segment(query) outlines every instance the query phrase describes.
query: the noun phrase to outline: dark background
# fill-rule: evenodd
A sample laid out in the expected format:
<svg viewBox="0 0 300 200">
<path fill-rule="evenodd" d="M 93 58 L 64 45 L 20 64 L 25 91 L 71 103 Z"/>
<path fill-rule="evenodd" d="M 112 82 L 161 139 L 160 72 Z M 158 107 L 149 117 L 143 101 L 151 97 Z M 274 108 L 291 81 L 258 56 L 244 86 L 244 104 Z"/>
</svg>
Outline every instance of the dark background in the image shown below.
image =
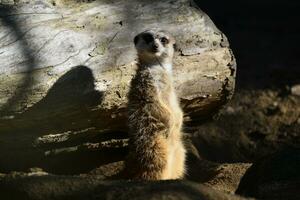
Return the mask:
<svg viewBox="0 0 300 200">
<path fill-rule="evenodd" d="M 300 82 L 300 1 L 259 0 L 245 1 L 234 1 L 194 0 L 198 5 L 212 20 L 217 27 L 227 36 L 237 62 L 236 89 L 233 97 L 220 113 L 211 120 L 205 122 L 195 129 L 188 131 L 194 144 L 203 158 L 218 162 L 253 162 L 264 156 L 268 156 L 279 149 L 292 146 L 300 147 L 300 95 L 292 91 Z"/>
<path fill-rule="evenodd" d="M 300 1 L 294 0 L 281 1 L 277 0 L 268 0 L 236 1 L 230 0 L 224 1 L 202 0 L 196 0 L 197 4 L 203 11 L 207 13 L 216 25 L 228 38 L 234 53 L 236 57 L 238 69 L 237 74 L 237 89 L 243 88 L 246 89 L 255 88 L 259 89 L 272 88 L 284 88 L 300 82 L 300 26 Z"/>
</svg>

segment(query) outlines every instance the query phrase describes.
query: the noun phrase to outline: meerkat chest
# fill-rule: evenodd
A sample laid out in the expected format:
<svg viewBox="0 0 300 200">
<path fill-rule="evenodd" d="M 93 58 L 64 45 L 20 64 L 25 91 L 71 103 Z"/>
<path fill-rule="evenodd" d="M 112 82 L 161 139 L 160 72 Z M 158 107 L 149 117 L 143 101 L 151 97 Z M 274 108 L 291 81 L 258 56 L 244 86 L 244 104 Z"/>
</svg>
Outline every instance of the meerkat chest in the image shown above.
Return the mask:
<svg viewBox="0 0 300 200">
<path fill-rule="evenodd" d="M 162 73 L 157 73 L 157 71 L 152 73 L 157 76 L 154 76 L 155 87 L 157 88 L 158 94 L 158 98 L 160 98 L 162 102 L 166 105 L 171 112 L 170 113 L 172 120 L 171 119 L 173 125 L 180 127 L 181 125 L 183 115 L 179 103 L 177 96 L 173 87 L 173 82 L 171 74 L 165 72 L 164 74 Z"/>
<path fill-rule="evenodd" d="M 171 72 L 167 71 L 172 69 L 162 69 L 162 67 L 160 66 L 156 66 L 152 68 L 151 67 L 150 72 L 151 76 L 153 80 L 153 84 L 157 91 L 160 98 L 173 109 L 174 108 L 175 109 L 179 108 L 179 105 L 176 93 L 175 92 L 173 86 L 173 80 Z"/>
<path fill-rule="evenodd" d="M 164 96 L 169 96 L 170 91 L 172 82 L 171 75 L 166 71 L 160 66 L 155 66 L 150 69 L 149 70 L 151 76 L 153 81 L 153 84 L 156 89 L 158 93 Z"/>
</svg>

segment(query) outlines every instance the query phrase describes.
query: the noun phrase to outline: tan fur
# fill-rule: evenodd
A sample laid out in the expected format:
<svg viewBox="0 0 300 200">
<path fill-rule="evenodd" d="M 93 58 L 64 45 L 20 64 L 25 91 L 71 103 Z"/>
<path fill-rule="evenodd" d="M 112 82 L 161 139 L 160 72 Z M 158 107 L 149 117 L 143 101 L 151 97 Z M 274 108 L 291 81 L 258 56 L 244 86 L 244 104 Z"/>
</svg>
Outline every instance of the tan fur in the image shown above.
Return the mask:
<svg viewBox="0 0 300 200">
<path fill-rule="evenodd" d="M 144 32 L 138 35 L 135 41 L 139 59 L 137 72 L 131 83 L 131 87 L 129 95 L 128 111 L 129 117 L 129 134 L 130 138 L 129 147 L 129 154 L 125 162 L 125 170 L 127 178 L 151 180 L 179 179 L 184 177 L 185 169 L 185 157 L 186 151 L 182 141 L 182 133 L 181 131 L 183 118 L 183 114 L 178 102 L 173 86 L 172 73 L 164 66 L 171 67 L 172 63 L 174 38 L 168 34 L 161 31 L 152 30 L 145 32 L 152 34 L 154 39 L 152 43 L 144 43 L 143 38 Z M 149 52 L 148 46 L 156 42 L 159 43 L 158 53 Z M 160 40 L 161 37 L 167 37 L 169 42 L 163 45 Z"/>
</svg>

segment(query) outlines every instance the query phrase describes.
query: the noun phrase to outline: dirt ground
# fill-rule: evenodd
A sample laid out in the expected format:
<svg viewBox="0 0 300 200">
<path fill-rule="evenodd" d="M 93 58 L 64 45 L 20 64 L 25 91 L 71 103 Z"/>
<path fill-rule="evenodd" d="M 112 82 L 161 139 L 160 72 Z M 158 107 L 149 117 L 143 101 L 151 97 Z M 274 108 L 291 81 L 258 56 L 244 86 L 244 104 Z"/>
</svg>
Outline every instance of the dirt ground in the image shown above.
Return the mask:
<svg viewBox="0 0 300 200">
<path fill-rule="evenodd" d="M 201 126 L 189 129 L 190 137 L 202 157 L 209 160 L 219 162 L 253 162 L 263 156 L 265 156 L 284 146 L 299 146 L 300 142 L 300 98 L 291 94 L 287 91 L 275 90 L 265 89 L 267 90 L 246 90 L 238 91 L 232 100 L 221 112 L 214 120 L 205 123 Z"/>
</svg>

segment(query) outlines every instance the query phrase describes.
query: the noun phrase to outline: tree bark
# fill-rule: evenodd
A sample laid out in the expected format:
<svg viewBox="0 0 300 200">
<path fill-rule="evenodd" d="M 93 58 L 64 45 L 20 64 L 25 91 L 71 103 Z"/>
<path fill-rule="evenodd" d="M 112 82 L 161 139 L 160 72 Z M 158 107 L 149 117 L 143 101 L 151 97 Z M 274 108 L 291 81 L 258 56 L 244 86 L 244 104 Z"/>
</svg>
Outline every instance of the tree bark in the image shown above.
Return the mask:
<svg viewBox="0 0 300 200">
<path fill-rule="evenodd" d="M 186 121 L 197 122 L 212 115 L 231 98 L 234 88 L 236 64 L 227 40 L 223 33 L 217 29 L 207 15 L 188 0 L 162 1 L 151 0 L 111 1 L 34 1 L 0 1 L 0 64 L 0 169 L 4 171 L 21 170 L 38 165 L 53 171 L 57 168 L 61 169 L 61 159 L 54 156 L 48 159 L 47 155 L 54 155 L 58 152 L 71 152 L 72 156 L 68 156 L 70 164 L 78 159 L 77 149 L 84 149 L 90 145 L 103 147 L 103 142 L 112 138 L 126 142 L 126 104 L 130 81 L 135 71 L 135 52 L 132 38 L 138 33 L 146 29 L 157 27 L 167 30 L 174 35 L 177 41 L 177 49 L 174 61 L 174 76 L 175 86 L 184 111 Z M 82 154 L 91 156 L 90 152 Z M 96 159 L 99 153 L 94 153 Z M 103 160 L 96 163 L 108 162 Z"/>
</svg>

